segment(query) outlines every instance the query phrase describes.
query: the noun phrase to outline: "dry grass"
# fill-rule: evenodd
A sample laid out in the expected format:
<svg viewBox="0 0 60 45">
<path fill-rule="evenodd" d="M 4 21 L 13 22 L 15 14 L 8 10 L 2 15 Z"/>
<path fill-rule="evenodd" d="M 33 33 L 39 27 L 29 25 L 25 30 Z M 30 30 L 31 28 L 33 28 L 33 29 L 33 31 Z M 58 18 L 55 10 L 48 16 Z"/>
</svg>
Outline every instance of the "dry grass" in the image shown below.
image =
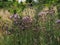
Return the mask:
<svg viewBox="0 0 60 45">
<path fill-rule="evenodd" d="M 4 28 L 4 29 L 6 28 L 2 26 L 4 25 L 5 27 L 8 23 L 9 28 L 12 24 L 12 22 L 9 18 L 11 14 L 7 11 L 9 10 L 0 9 L 0 18 L 1 16 L 0 23 L 0 34 L 1 34 L 6 30 L 1 29 Z"/>
</svg>

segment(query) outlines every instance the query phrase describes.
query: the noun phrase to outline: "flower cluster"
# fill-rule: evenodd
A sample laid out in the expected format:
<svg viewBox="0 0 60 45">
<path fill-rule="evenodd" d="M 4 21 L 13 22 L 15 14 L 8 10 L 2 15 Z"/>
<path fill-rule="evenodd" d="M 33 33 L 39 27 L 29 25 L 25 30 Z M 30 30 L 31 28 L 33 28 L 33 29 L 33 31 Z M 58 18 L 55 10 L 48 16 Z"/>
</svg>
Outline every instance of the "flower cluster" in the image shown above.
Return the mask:
<svg viewBox="0 0 60 45">
<path fill-rule="evenodd" d="M 20 28 L 24 30 L 25 29 L 27 29 L 31 27 L 32 25 L 32 20 L 33 22 L 32 18 L 29 17 L 31 16 L 26 16 L 21 19 L 22 21 L 20 27 Z"/>
<path fill-rule="evenodd" d="M 55 10 L 52 8 L 48 10 L 46 10 L 39 12 L 38 16 L 40 17 L 40 16 L 49 14 L 52 15 L 55 13 Z"/>
<path fill-rule="evenodd" d="M 14 24 L 18 24 L 18 22 L 20 18 L 21 17 L 16 14 L 15 14 L 11 16 L 10 15 L 10 19 L 12 19 L 14 23 Z"/>
<path fill-rule="evenodd" d="M 46 12 L 44 11 L 40 12 L 38 15 L 39 17 L 43 15 L 46 15 Z"/>
<path fill-rule="evenodd" d="M 10 15 L 10 19 L 14 18 L 15 19 L 21 18 L 16 14 L 15 14 L 11 16 Z"/>
<path fill-rule="evenodd" d="M 20 16 L 14 15 L 9 17 L 11 18 L 9 19 L 12 19 L 14 26 L 15 24 L 18 28 L 19 26 L 19 29 L 24 30 L 30 28 L 33 22 L 32 23 L 33 19 L 29 16 L 25 16 L 21 18 L 18 17 Z"/>
<path fill-rule="evenodd" d="M 30 16 L 26 16 L 22 18 L 23 23 L 31 23 L 32 22 L 32 18 L 31 20 Z"/>
</svg>

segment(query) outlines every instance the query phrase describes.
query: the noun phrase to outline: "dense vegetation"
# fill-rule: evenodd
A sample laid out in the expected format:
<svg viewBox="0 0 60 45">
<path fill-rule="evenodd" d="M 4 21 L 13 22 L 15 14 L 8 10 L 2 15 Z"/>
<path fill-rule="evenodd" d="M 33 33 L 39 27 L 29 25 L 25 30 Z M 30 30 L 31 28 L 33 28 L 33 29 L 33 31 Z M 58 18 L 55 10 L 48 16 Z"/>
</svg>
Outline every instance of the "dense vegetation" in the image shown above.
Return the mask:
<svg viewBox="0 0 60 45">
<path fill-rule="evenodd" d="M 60 0 L 37 0 L 37 2 L 36 2 L 32 0 L 26 0 L 26 2 L 23 2 L 19 3 L 15 0 L 11 1 L 3 0 L 4 1 L 0 1 L 0 45 L 60 45 Z M 3 14 L 1 14 L 1 11 L 5 13 Z M 5 11 L 7 11 L 7 15 L 6 12 Z"/>
</svg>

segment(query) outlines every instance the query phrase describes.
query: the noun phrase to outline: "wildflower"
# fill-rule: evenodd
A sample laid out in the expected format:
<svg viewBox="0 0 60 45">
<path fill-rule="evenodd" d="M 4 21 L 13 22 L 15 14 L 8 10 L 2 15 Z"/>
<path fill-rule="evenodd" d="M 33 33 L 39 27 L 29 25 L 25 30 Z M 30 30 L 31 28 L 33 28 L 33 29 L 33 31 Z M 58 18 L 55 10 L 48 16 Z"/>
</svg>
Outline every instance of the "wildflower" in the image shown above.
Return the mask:
<svg viewBox="0 0 60 45">
<path fill-rule="evenodd" d="M 38 16 L 46 15 L 46 13 L 47 12 L 43 11 L 39 13 Z"/>
<path fill-rule="evenodd" d="M 17 20 L 21 18 L 16 14 L 15 14 L 11 16 L 10 15 L 10 19 L 11 19 L 15 22 L 19 21 Z"/>
<path fill-rule="evenodd" d="M 16 19 L 21 18 L 16 14 L 15 14 L 9 17 L 11 18 L 9 19 L 14 18 Z"/>
<path fill-rule="evenodd" d="M 29 17 L 31 16 L 26 16 L 22 18 L 22 23 L 21 21 L 20 29 L 25 30 L 25 29 L 29 29 L 31 26 L 32 20 L 33 19 Z"/>
<path fill-rule="evenodd" d="M 28 23 L 32 22 L 32 18 L 31 20 L 30 16 L 26 16 L 22 18 L 22 20 L 24 23 Z"/>
<path fill-rule="evenodd" d="M 60 20 L 57 20 L 56 23 L 60 23 Z"/>
<path fill-rule="evenodd" d="M 16 15 L 15 13 L 14 18 L 18 17 L 17 13 Z"/>
<path fill-rule="evenodd" d="M 10 18 L 11 20 L 13 16 L 10 16 Z"/>
<path fill-rule="evenodd" d="M 49 10 L 49 14 L 54 14 L 56 12 L 53 10 Z"/>
<path fill-rule="evenodd" d="M 21 18 L 16 14 L 14 14 L 14 18 Z"/>
</svg>

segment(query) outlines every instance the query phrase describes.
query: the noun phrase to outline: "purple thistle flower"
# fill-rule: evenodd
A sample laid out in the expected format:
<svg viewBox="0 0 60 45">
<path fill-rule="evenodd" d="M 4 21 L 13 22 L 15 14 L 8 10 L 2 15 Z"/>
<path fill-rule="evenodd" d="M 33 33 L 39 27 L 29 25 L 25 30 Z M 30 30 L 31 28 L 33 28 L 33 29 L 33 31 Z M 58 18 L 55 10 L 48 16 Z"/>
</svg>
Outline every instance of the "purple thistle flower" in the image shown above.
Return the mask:
<svg viewBox="0 0 60 45">
<path fill-rule="evenodd" d="M 53 10 L 49 10 L 49 14 L 54 14 L 56 12 Z"/>
<path fill-rule="evenodd" d="M 16 14 L 14 14 L 14 18 L 18 18 L 18 15 Z"/>
<path fill-rule="evenodd" d="M 47 12 L 43 11 L 39 13 L 38 16 L 46 15 Z"/>
<path fill-rule="evenodd" d="M 10 19 L 14 18 L 13 17 L 13 16 L 14 15 L 10 16 Z"/>
<path fill-rule="evenodd" d="M 60 20 L 57 20 L 56 23 L 60 23 Z"/>
<path fill-rule="evenodd" d="M 22 18 L 22 21 L 26 23 L 29 23 L 33 20 L 28 16 L 26 16 Z"/>
<path fill-rule="evenodd" d="M 16 15 L 15 13 L 14 18 L 18 17 L 17 13 Z"/>
<path fill-rule="evenodd" d="M 16 14 L 15 14 L 11 16 L 10 15 L 10 19 L 14 18 L 15 19 L 21 18 Z"/>
<path fill-rule="evenodd" d="M 13 18 L 21 18 L 16 14 L 12 15 L 15 17 Z"/>
</svg>

